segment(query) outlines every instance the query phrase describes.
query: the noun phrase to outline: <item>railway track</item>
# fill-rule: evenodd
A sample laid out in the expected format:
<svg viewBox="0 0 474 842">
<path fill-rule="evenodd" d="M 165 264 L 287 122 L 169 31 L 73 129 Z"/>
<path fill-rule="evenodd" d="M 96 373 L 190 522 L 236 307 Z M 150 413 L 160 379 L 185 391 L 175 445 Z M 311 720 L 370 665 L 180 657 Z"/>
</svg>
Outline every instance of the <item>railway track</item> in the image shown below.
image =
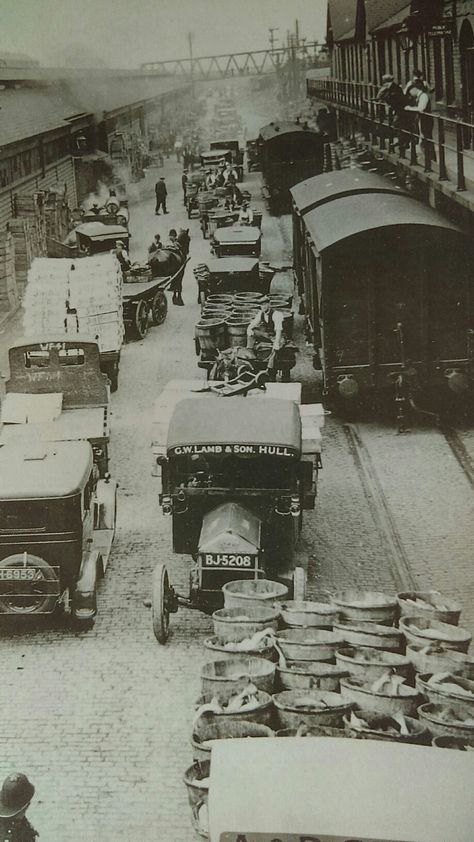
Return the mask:
<svg viewBox="0 0 474 842">
<path fill-rule="evenodd" d="M 382 544 L 387 549 L 387 554 L 391 561 L 390 565 L 393 577 L 398 590 L 403 591 L 416 590 L 416 585 L 407 554 L 398 528 L 392 515 L 389 504 L 379 479 L 371 456 L 361 436 L 357 425 L 345 423 L 343 429 L 350 452 L 360 479 L 364 494 L 368 502 L 372 516 Z"/>
<path fill-rule="evenodd" d="M 468 483 L 474 490 L 474 464 L 471 456 L 462 440 L 458 431 L 448 427 L 441 427 L 440 429 L 449 447 L 457 461 Z"/>
</svg>

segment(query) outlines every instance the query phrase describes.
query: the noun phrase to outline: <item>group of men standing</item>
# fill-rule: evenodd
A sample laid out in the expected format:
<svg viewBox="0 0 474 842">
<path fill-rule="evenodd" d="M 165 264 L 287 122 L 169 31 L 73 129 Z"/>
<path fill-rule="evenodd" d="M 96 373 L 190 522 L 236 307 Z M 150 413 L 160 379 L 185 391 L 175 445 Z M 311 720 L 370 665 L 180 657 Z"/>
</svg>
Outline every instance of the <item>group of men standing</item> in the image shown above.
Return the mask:
<svg viewBox="0 0 474 842">
<path fill-rule="evenodd" d="M 399 130 L 398 143 L 402 151 L 408 146 L 411 136 L 417 135 L 429 163 L 435 160 L 435 154 L 433 140 L 433 119 L 431 115 L 431 102 L 429 88 L 424 79 L 423 71 L 414 69 L 412 79 L 402 88 L 395 80 L 392 74 L 386 74 L 382 76 L 382 85 L 377 94 L 377 100 L 384 103 L 390 108 L 389 123 L 395 128 Z"/>
</svg>

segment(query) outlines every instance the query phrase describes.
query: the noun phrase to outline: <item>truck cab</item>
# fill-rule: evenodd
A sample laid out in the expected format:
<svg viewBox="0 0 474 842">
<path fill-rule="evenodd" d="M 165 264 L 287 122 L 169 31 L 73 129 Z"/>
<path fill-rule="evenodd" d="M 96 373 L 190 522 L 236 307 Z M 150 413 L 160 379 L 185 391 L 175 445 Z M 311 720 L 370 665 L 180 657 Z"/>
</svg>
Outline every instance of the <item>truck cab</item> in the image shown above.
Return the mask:
<svg viewBox="0 0 474 842">
<path fill-rule="evenodd" d="M 110 396 L 107 376 L 101 372 L 98 343 L 77 335 L 73 338 L 51 336 L 20 341 L 12 346 L 9 351 L 10 379 L 6 382 L 6 392 L 1 411 L 0 447 L 13 440 L 31 441 L 35 439 L 50 442 L 85 440 L 92 446 L 94 459 L 100 477 L 104 478 L 108 470 L 109 416 L 109 406 Z"/>
<path fill-rule="evenodd" d="M 111 548 L 115 526 L 116 484 L 107 479 L 99 479 L 91 446 L 86 440 L 49 443 L 33 440 L 29 442 L 12 442 L 0 449 L 0 473 L 2 480 L 0 491 L 0 614 L 20 617 L 51 613 L 61 604 L 79 624 L 90 624 L 97 611 L 97 581 L 105 572 Z"/>
</svg>

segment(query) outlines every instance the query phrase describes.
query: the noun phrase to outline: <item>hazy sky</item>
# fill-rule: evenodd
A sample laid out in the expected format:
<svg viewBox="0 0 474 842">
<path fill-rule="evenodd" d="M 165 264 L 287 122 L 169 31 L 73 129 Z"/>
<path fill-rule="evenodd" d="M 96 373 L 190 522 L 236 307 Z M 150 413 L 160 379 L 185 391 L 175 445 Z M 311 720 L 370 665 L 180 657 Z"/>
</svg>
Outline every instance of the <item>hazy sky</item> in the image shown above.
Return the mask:
<svg viewBox="0 0 474 842">
<path fill-rule="evenodd" d="M 81 57 L 84 64 L 101 55 L 106 64 L 113 67 L 132 67 L 153 59 L 188 56 L 187 32 L 194 33 L 193 47 L 195 56 L 263 48 L 268 46 L 268 26 L 280 27 L 276 35 L 285 39 L 287 29 L 294 29 L 294 19 L 299 17 L 302 34 L 310 40 L 322 40 L 325 33 L 327 0 L 0 0 L 0 51 L 25 52 L 49 66 L 66 61 L 68 52 Z"/>
</svg>

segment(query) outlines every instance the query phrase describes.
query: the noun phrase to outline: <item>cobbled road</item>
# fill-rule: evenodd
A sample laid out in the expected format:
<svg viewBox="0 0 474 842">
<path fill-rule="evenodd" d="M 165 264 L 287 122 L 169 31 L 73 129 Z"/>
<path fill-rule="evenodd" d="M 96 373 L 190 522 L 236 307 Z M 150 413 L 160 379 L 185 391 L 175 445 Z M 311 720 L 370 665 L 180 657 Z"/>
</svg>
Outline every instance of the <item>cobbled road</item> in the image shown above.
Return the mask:
<svg viewBox="0 0 474 842">
<path fill-rule="evenodd" d="M 171 618 L 172 634 L 166 647 L 158 646 L 152 633 L 150 612 L 143 603 L 150 597 L 152 569 L 157 561 L 167 562 L 173 584 L 186 593 L 189 559 L 171 554 L 170 523 L 159 511 L 156 482 L 150 475 L 151 406 L 168 379 L 200 376 L 194 353 L 193 328 L 198 312 L 192 267 L 209 255 L 208 242 L 203 240 L 197 220 L 190 220 L 191 258 L 184 281 L 185 308 L 171 306 L 164 325 L 150 330 L 144 341 L 127 343 L 123 351 L 118 392 L 112 398 L 111 471 L 119 482 L 118 523 L 111 561 L 100 590 L 98 618 L 89 633 L 74 633 L 48 621 L 12 634 L 7 624 L 1 633 L 0 734 L 4 775 L 15 768 L 26 772 L 37 787 L 30 818 L 46 842 L 158 842 L 190 842 L 193 836 L 182 774 L 192 761 L 189 739 L 194 703 L 199 693 L 199 666 L 206 661 L 203 638 L 213 630 L 209 617 L 183 609 Z M 395 591 L 415 583 L 418 588 L 436 587 L 460 600 L 468 628 L 474 628 L 472 603 L 474 527 L 472 490 L 440 431 L 422 428 L 398 437 L 394 427 L 361 422 L 354 427 L 328 416 L 324 430 L 324 464 L 315 512 L 307 513 L 299 555 L 308 568 L 310 596 L 348 586 Z M 171 160 L 165 162 L 170 214 L 166 217 L 154 215 L 153 182 L 162 171 L 152 171 L 136 190 L 138 200 L 131 205 L 132 258 L 143 258 L 154 234 L 159 231 L 165 241 L 169 227 L 189 226 L 183 210 L 179 166 Z M 291 246 L 290 217 L 279 219 L 266 216 L 263 225 L 263 258 L 288 262 Z M 311 367 L 311 349 L 305 346 L 300 323 L 296 335 L 301 349 L 295 376 L 303 381 L 305 401 L 317 399 L 316 376 Z M 7 348 L 21 333 L 20 314 L 0 330 L 0 368 L 4 380 L 8 374 Z M 258 204 L 260 200 L 258 176 L 251 173 L 244 181 Z M 289 283 L 289 274 L 279 273 L 274 281 L 279 287 Z M 467 432 L 463 440 L 472 457 L 474 442 Z"/>
</svg>

